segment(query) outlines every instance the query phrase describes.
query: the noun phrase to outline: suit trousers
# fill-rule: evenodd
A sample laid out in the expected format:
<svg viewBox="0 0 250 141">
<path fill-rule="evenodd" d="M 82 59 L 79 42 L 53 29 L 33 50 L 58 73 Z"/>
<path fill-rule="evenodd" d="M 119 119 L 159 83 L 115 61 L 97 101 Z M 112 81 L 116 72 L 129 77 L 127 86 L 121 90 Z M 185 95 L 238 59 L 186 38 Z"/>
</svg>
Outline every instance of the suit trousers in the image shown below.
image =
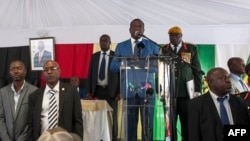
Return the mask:
<svg viewBox="0 0 250 141">
<path fill-rule="evenodd" d="M 181 131 L 182 141 L 188 141 L 188 104 L 190 100 L 190 98 L 188 97 L 177 97 L 176 104 L 176 109 L 175 122 L 177 122 L 177 118 L 179 114 L 179 116 L 181 127 Z M 177 137 L 177 133 L 175 131 L 175 137 Z M 176 126 L 176 123 L 175 124 Z M 177 132 L 177 129 L 176 130 Z"/>
<path fill-rule="evenodd" d="M 125 129 L 127 133 L 127 140 L 130 141 L 137 141 L 137 127 L 138 123 L 139 113 L 140 112 L 141 121 L 142 129 L 142 141 L 152 141 L 153 139 L 153 125 L 154 107 L 155 99 L 153 98 L 149 98 L 149 103 L 147 104 L 145 104 L 145 98 L 143 98 L 139 97 L 136 93 L 136 96 L 133 98 L 128 98 L 127 101 L 127 117 L 126 122 L 127 124 Z"/>
</svg>

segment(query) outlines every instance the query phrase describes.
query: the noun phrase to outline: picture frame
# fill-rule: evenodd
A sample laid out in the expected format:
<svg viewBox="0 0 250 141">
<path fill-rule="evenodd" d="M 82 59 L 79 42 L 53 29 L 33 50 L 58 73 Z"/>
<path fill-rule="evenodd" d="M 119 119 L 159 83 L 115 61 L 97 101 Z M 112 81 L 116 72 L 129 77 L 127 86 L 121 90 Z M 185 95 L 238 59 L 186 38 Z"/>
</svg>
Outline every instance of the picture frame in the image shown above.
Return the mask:
<svg viewBox="0 0 250 141">
<path fill-rule="evenodd" d="M 39 71 L 43 70 L 43 64 L 48 60 L 54 60 L 55 58 L 54 47 L 55 49 L 55 38 L 53 37 L 45 37 L 41 38 L 30 38 L 29 40 L 30 54 L 31 70 L 34 71 Z"/>
</svg>

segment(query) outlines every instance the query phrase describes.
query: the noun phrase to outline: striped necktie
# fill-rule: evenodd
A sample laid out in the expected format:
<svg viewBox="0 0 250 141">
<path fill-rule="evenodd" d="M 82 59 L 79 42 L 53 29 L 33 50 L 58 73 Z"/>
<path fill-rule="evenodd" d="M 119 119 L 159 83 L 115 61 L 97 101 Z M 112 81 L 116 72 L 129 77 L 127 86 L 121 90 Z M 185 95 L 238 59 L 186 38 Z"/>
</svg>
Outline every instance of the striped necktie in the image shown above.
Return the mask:
<svg viewBox="0 0 250 141">
<path fill-rule="evenodd" d="M 57 127 L 57 122 L 58 124 L 57 118 L 58 120 L 57 111 L 57 104 L 55 96 L 56 91 L 52 89 L 52 90 L 49 91 L 50 95 L 49 102 L 49 109 L 48 118 L 49 124 L 48 129 L 51 129 Z"/>
</svg>

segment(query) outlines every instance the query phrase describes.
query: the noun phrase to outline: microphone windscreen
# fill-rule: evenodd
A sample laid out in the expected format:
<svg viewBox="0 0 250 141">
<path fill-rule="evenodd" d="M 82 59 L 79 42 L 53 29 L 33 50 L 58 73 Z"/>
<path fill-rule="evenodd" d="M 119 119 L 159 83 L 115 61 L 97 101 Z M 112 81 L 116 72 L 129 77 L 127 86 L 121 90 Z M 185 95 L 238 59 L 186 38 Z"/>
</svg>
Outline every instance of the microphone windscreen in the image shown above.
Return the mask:
<svg viewBox="0 0 250 141">
<path fill-rule="evenodd" d="M 146 90 L 146 94 L 149 94 L 150 96 L 154 93 L 154 89 L 153 88 L 149 88 Z"/>
</svg>

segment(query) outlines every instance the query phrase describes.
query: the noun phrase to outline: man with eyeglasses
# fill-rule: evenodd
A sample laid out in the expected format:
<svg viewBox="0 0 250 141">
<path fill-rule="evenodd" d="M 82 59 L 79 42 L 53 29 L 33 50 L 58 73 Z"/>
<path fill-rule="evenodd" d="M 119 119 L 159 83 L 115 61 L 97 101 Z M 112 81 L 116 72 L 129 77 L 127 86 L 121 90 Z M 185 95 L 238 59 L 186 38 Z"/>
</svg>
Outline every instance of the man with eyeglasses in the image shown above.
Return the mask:
<svg viewBox="0 0 250 141">
<path fill-rule="evenodd" d="M 61 71 L 59 65 L 56 61 L 49 60 L 45 62 L 43 67 L 43 71 L 46 82 L 46 86 L 41 88 L 40 88 L 30 95 L 29 100 L 29 122 L 28 135 L 32 141 L 36 141 L 43 132 L 49 129 L 52 129 L 59 126 L 71 133 L 74 133 L 78 135 L 82 138 L 83 136 L 83 130 L 82 111 L 80 101 L 80 97 L 78 93 L 76 88 L 70 84 L 61 82 L 59 80 Z"/>
</svg>

